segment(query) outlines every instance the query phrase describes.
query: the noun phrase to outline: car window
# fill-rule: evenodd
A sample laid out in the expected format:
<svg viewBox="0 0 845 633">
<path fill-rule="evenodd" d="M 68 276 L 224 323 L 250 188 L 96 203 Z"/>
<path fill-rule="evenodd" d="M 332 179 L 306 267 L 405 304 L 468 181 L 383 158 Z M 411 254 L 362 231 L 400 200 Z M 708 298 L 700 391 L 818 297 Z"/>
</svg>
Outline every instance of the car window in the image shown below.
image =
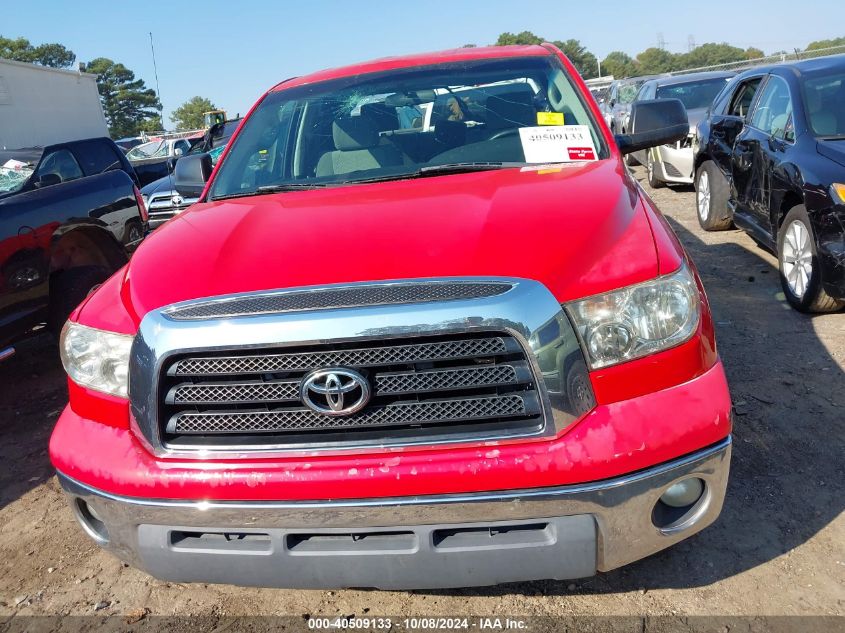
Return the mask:
<svg viewBox="0 0 845 633">
<path fill-rule="evenodd" d="M 53 174 L 59 177 L 62 182 L 74 180 L 83 177 L 83 173 L 77 161 L 71 152 L 67 149 L 59 149 L 46 155 L 38 168 L 36 177 L 39 179 L 48 174 Z"/>
<path fill-rule="evenodd" d="M 779 76 L 770 76 L 755 106 L 750 125 L 777 138 L 787 138 L 787 132 L 790 127 L 792 112 L 792 104 L 788 84 Z"/>
<path fill-rule="evenodd" d="M 618 103 L 627 104 L 633 102 L 637 95 L 639 84 L 637 83 L 628 83 L 619 87 L 618 94 Z"/>
<path fill-rule="evenodd" d="M 140 160 L 165 157 L 168 155 L 168 146 L 166 142 L 162 140 L 160 141 L 155 141 L 136 146 L 127 153 L 128 160 Z"/>
<path fill-rule="evenodd" d="M 656 93 L 656 99 L 679 99 L 684 105 L 687 110 L 705 108 L 710 107 L 714 99 L 724 87 L 729 78 L 717 78 L 658 86 Z"/>
<path fill-rule="evenodd" d="M 105 142 L 94 141 L 79 144 L 74 146 L 75 154 L 81 167 L 86 175 L 92 175 L 102 173 L 110 169 L 121 168 L 121 164 L 120 159 L 111 145 Z"/>
<path fill-rule="evenodd" d="M 825 70 L 803 75 L 801 79 L 806 113 L 810 127 L 816 136 L 841 139 L 845 137 L 845 77 L 840 64 L 838 68 Z"/>
<path fill-rule="evenodd" d="M 318 186 L 374 179 L 401 179 L 425 167 L 458 163 L 502 163 L 508 166 L 527 164 L 520 128 L 538 129 L 545 125 L 581 125 L 596 149 L 596 158 L 607 157 L 607 149 L 582 96 L 556 57 L 544 56 L 442 64 L 356 75 L 271 91 L 245 122 L 212 183 L 210 197 L 251 194 L 261 187 L 288 186 Z"/>
<path fill-rule="evenodd" d="M 744 118 L 748 115 L 757 90 L 762 79 L 761 77 L 757 77 L 742 83 L 730 103 L 727 113 L 729 115 Z"/>
</svg>

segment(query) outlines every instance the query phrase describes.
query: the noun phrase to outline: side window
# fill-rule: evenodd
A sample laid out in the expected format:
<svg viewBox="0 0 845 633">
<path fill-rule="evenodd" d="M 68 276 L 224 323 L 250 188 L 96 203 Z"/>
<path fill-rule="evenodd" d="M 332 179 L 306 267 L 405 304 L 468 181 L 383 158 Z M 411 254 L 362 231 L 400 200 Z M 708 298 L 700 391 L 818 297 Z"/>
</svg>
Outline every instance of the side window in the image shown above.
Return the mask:
<svg viewBox="0 0 845 633">
<path fill-rule="evenodd" d="M 74 146 L 75 154 L 84 173 L 88 176 L 105 172 L 111 169 L 119 169 L 122 167 L 120 159 L 113 148 L 108 143 L 96 142 L 82 143 Z"/>
<path fill-rule="evenodd" d="M 792 104 L 789 89 L 786 81 L 777 76 L 771 76 L 766 84 L 754 110 L 751 121 L 752 126 L 777 138 L 786 138 L 792 114 Z"/>
<path fill-rule="evenodd" d="M 182 150 L 180 151 L 174 151 L 174 155 L 182 155 L 187 154 L 190 149 L 190 143 L 185 140 L 181 140 L 176 142 L 174 150 Z"/>
<path fill-rule="evenodd" d="M 63 182 L 77 179 L 83 177 L 83 173 L 79 165 L 71 152 L 67 149 L 61 149 L 52 152 L 44 158 L 39 167 L 36 177 L 39 179 L 49 174 L 53 174 L 59 178 L 59 182 Z"/>
<path fill-rule="evenodd" d="M 730 103 L 727 113 L 729 115 L 744 118 L 748 115 L 756 93 L 762 79 L 762 77 L 757 77 L 742 83 Z"/>
</svg>

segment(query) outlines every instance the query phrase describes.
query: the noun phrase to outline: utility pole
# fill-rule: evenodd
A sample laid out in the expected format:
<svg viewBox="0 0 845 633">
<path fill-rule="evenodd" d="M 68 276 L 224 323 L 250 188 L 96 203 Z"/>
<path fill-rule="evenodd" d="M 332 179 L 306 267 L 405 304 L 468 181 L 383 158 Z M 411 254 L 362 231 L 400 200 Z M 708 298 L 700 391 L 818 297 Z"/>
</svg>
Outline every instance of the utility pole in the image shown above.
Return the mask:
<svg viewBox="0 0 845 633">
<path fill-rule="evenodd" d="M 661 50 L 665 50 L 666 43 L 662 32 L 657 33 L 657 38 L 658 48 Z"/>
<path fill-rule="evenodd" d="M 150 43 L 151 49 L 152 59 L 154 67 L 154 74 L 156 85 L 156 94 L 158 101 L 158 106 L 162 128 L 164 127 L 163 116 L 163 105 L 161 99 L 158 76 L 157 73 L 157 68 L 155 55 L 153 41 L 153 36 L 152 32 L 149 32 Z"/>
</svg>

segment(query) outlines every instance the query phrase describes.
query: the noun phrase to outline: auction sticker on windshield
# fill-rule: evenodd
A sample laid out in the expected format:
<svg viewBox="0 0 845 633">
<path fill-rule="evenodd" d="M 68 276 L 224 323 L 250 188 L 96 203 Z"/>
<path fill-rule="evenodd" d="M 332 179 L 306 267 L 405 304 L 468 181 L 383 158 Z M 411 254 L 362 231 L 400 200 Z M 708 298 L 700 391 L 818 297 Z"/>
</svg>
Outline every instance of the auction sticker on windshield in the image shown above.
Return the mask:
<svg viewBox="0 0 845 633">
<path fill-rule="evenodd" d="M 566 125 L 562 126 L 524 127 L 518 129 L 526 163 L 547 163 L 576 161 L 597 160 L 597 152 L 588 126 L 578 125 Z"/>
</svg>

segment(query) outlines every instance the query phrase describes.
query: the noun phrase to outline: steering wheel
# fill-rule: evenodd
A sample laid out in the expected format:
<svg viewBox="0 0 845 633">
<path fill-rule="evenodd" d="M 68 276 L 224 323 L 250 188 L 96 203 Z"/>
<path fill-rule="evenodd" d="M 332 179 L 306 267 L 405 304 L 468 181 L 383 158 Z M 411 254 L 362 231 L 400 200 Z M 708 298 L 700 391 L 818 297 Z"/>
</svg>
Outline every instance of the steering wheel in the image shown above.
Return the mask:
<svg viewBox="0 0 845 633">
<path fill-rule="evenodd" d="M 492 135 L 488 140 L 494 140 L 505 137 L 517 135 L 519 128 L 511 128 L 507 129 L 501 130 Z"/>
</svg>

